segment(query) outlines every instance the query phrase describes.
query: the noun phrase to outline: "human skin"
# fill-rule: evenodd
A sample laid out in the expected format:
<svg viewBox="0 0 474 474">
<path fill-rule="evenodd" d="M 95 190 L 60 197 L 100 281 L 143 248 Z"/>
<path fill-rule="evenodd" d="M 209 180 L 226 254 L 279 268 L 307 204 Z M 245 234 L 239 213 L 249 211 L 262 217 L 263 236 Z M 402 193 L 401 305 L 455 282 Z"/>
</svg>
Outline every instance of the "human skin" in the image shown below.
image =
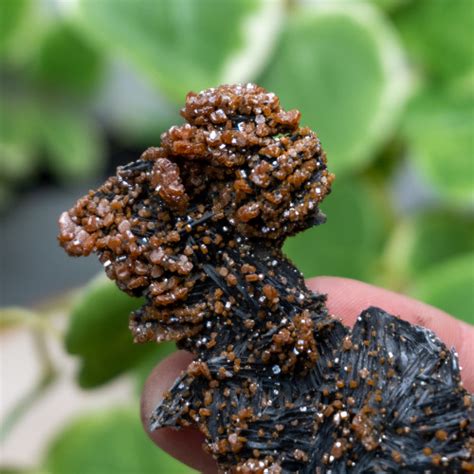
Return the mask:
<svg viewBox="0 0 474 474">
<path fill-rule="evenodd" d="M 352 327 L 361 311 L 371 306 L 377 306 L 414 324 L 429 328 L 448 346 L 456 349 L 462 369 L 462 377 L 465 388 L 470 391 L 474 391 L 474 327 L 454 318 L 443 311 L 421 302 L 391 291 L 354 280 L 334 277 L 319 277 L 307 281 L 307 285 L 310 289 L 328 295 L 327 305 L 331 314 L 341 319 L 347 326 Z M 144 427 L 153 442 L 184 463 L 203 473 L 217 473 L 217 465 L 213 459 L 202 450 L 203 436 L 195 429 L 174 430 L 169 428 L 160 429 L 150 433 L 148 429 L 149 417 L 162 398 L 163 392 L 169 389 L 182 370 L 192 361 L 192 355 L 184 351 L 178 351 L 161 362 L 151 373 L 145 385 L 142 397 L 141 412 Z"/>
</svg>

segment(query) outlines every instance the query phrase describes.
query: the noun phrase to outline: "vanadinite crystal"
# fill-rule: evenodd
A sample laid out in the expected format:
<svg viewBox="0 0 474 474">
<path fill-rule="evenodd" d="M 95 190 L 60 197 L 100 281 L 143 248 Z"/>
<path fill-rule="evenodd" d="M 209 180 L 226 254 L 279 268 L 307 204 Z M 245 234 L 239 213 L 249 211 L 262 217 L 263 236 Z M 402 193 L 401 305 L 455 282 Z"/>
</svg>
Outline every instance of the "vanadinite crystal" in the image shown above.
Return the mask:
<svg viewBox="0 0 474 474">
<path fill-rule="evenodd" d="M 280 251 L 286 237 L 325 221 L 318 205 L 329 192 L 333 176 L 326 169 L 326 157 L 315 132 L 299 126 L 300 112 L 282 110 L 277 96 L 255 85 L 227 85 L 188 95 L 182 115 L 188 123 L 173 127 L 161 136 L 161 147 L 147 149 L 138 160 L 120 168 L 97 191 L 91 191 L 60 217 L 60 243 L 71 256 L 98 254 L 108 276 L 129 295 L 146 297 L 146 304 L 131 315 L 129 324 L 136 342 L 172 340 L 194 354 L 194 360 L 174 384 L 151 417 L 151 428 L 196 426 L 206 435 L 205 449 L 215 457 L 222 469 L 240 472 L 370 473 L 381 472 L 473 472 L 473 397 L 462 387 L 457 358 L 431 331 L 413 325 L 372 307 L 362 313 L 352 330 L 327 313 L 324 296 L 307 290 L 302 275 Z"/>
</svg>

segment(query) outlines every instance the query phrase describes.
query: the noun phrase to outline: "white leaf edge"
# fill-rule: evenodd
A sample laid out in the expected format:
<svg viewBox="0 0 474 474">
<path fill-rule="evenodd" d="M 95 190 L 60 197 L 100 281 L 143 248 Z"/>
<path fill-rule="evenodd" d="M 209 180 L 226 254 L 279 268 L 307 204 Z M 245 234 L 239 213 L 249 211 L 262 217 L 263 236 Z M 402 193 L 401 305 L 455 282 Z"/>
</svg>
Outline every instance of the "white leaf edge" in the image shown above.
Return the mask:
<svg viewBox="0 0 474 474">
<path fill-rule="evenodd" d="M 395 28 L 381 11 L 376 7 L 361 0 L 333 0 L 329 2 L 325 0 L 308 0 L 302 3 L 299 13 L 303 13 L 306 21 L 320 20 L 330 16 L 344 16 L 350 18 L 373 35 L 381 63 L 385 80 L 385 88 L 380 97 L 377 111 L 366 134 L 371 138 L 352 151 L 352 162 L 360 161 L 360 167 L 364 166 L 373 154 L 391 137 L 395 127 L 399 124 L 401 115 L 409 99 L 413 94 L 416 81 L 415 76 L 411 70 L 400 39 Z"/>
<path fill-rule="evenodd" d="M 261 0 L 259 8 L 256 12 L 246 18 L 241 27 L 241 32 L 244 39 L 244 43 L 240 51 L 231 55 L 223 66 L 220 79 L 220 83 L 224 84 L 229 83 L 244 83 L 255 79 L 263 70 L 270 59 L 280 33 L 284 19 L 284 0 Z"/>
</svg>

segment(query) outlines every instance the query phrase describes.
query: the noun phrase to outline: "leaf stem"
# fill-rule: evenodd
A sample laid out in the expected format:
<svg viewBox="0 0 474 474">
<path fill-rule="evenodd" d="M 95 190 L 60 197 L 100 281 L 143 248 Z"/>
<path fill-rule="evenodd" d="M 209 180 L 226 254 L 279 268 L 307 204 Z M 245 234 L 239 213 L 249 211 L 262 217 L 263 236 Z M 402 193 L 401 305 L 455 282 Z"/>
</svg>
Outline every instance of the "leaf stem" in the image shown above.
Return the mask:
<svg viewBox="0 0 474 474">
<path fill-rule="evenodd" d="M 44 331 L 37 327 L 32 329 L 33 342 L 35 347 L 35 351 L 41 364 L 42 370 L 42 374 L 39 380 L 35 386 L 19 400 L 5 418 L 0 429 L 0 441 L 6 439 L 9 434 L 18 422 L 31 408 L 34 404 L 47 390 L 57 378 L 58 373 L 54 366 L 48 350 Z"/>
<path fill-rule="evenodd" d="M 414 233 L 411 221 L 407 219 L 403 219 L 398 224 L 393 231 L 391 236 L 386 245 L 383 253 L 381 257 L 381 272 L 383 280 L 382 284 L 396 291 L 404 291 L 409 283 L 410 277 L 410 260 L 411 250 L 413 247 Z"/>
</svg>

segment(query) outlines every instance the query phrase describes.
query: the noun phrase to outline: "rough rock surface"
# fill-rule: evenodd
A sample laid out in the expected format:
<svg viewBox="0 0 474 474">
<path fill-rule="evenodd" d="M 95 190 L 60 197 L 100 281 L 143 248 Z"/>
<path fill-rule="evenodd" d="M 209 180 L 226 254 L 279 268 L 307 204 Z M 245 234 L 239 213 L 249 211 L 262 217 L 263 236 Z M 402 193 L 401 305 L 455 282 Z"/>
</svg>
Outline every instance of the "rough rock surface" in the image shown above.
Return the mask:
<svg viewBox="0 0 474 474">
<path fill-rule="evenodd" d="M 196 357 L 170 390 L 151 418 L 151 428 L 197 425 L 206 437 L 205 449 L 213 454 L 223 469 L 238 472 L 357 472 L 473 472 L 473 397 L 462 388 L 457 358 L 431 331 L 407 323 L 374 307 L 363 312 L 352 330 L 327 313 L 324 296 L 307 290 L 302 275 L 280 251 L 286 237 L 326 220 L 317 206 L 329 192 L 333 176 L 327 171 L 325 155 L 315 132 L 299 126 L 300 112 L 282 110 L 277 96 L 255 85 L 227 85 L 188 95 L 182 115 L 188 123 L 173 127 L 161 136 L 161 147 L 147 149 L 139 160 L 119 168 L 98 190 L 91 191 L 60 217 L 60 244 L 73 256 L 97 253 L 108 275 L 124 292 L 146 298 L 146 304 L 130 316 L 130 328 L 137 342 L 173 340 Z"/>
</svg>

